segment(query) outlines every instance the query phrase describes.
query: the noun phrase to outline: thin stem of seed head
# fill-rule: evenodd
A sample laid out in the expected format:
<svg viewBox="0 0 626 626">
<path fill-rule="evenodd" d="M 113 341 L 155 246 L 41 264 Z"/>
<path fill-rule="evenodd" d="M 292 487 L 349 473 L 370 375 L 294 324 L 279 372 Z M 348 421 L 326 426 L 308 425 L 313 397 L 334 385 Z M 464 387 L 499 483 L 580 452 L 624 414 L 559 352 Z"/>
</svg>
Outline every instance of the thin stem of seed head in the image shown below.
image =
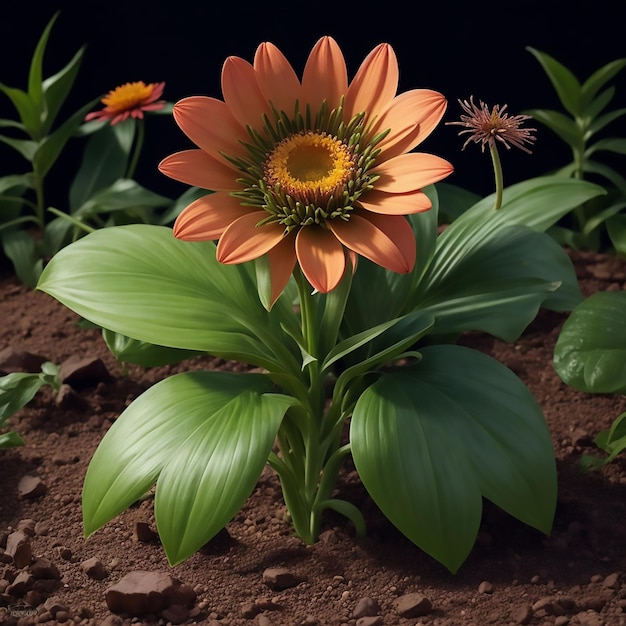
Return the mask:
<svg viewBox="0 0 626 626">
<path fill-rule="evenodd" d="M 495 141 L 491 141 L 489 144 L 494 171 L 495 185 L 495 192 L 496 196 L 494 206 L 494 210 L 500 209 L 502 203 L 503 187 L 503 175 L 501 163 L 497 147 Z"/>
</svg>

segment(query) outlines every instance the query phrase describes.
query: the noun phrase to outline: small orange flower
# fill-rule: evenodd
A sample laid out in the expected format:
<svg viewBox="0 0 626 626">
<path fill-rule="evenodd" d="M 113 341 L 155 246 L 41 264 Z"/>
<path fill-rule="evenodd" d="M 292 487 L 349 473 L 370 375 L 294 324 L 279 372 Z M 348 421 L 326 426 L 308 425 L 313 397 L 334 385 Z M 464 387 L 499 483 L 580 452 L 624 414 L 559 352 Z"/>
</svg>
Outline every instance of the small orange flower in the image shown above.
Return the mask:
<svg viewBox="0 0 626 626">
<path fill-rule="evenodd" d="M 259 45 L 252 65 L 239 57 L 228 57 L 222 69 L 223 100 L 198 96 L 185 98 L 174 105 L 174 120 L 197 147 L 168 156 L 158 165 L 161 172 L 181 182 L 214 191 L 185 207 L 174 225 L 174 236 L 187 241 L 218 240 L 217 259 L 226 264 L 242 263 L 267 254 L 271 273 L 272 302 L 280 295 L 297 262 L 309 283 L 322 294 L 334 289 L 357 254 L 395 272 L 410 273 L 416 260 L 415 237 L 405 215 L 429 210 L 431 203 L 421 189 L 449 175 L 453 168 L 446 160 L 430 154 L 409 152 L 429 135 L 445 113 L 446 99 L 438 92 L 421 88 L 397 95 L 398 66 L 394 51 L 388 44 L 379 44 L 366 58 L 352 81 L 348 83 L 345 59 L 335 40 L 323 36 L 311 50 L 301 81 L 283 54 L 271 42 Z"/>
<path fill-rule="evenodd" d="M 154 111 L 164 108 L 166 103 L 158 100 L 162 95 L 165 84 L 164 82 L 146 84 L 140 81 L 124 84 L 111 91 L 100 101 L 106 106 L 99 111 L 90 113 L 85 117 L 85 121 L 96 120 L 110 120 L 112 126 L 129 118 L 143 118 L 143 111 Z"/>
</svg>

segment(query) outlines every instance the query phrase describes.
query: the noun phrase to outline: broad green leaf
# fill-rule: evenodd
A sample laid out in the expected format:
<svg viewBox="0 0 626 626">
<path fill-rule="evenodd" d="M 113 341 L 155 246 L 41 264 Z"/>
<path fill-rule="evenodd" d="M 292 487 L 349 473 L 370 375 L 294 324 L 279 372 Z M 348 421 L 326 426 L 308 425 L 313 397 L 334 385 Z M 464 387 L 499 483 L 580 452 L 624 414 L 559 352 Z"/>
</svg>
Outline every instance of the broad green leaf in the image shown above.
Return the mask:
<svg viewBox="0 0 626 626">
<path fill-rule="evenodd" d="M 21 446 L 25 445 L 25 441 L 18 433 L 14 432 L 9 432 L 7 433 L 0 434 L 0 449 L 2 449 Z"/>
<path fill-rule="evenodd" d="M 526 48 L 539 62 L 554 88 L 564 108 L 574 116 L 576 117 L 581 114 L 581 85 L 577 79 L 571 71 L 551 56 L 528 45 Z"/>
<path fill-rule="evenodd" d="M 626 292 L 599 292 L 589 297 L 576 308 L 564 324 L 554 348 L 554 367 L 560 378 L 571 387 L 590 393 L 626 393 Z"/>
<path fill-rule="evenodd" d="M 67 65 L 56 74 L 44 80 L 42 86 L 46 113 L 43 126 L 43 134 L 49 133 L 61 108 L 65 103 L 77 76 L 84 51 L 84 47 L 78 51 Z"/>
<path fill-rule="evenodd" d="M 249 269 L 244 265 L 222 265 L 215 259 L 215 245 L 211 242 L 183 242 L 173 237 L 171 229 L 152 225 L 138 224 L 97 230 L 59 251 L 45 268 L 38 287 L 83 317 L 99 326 L 148 343 L 190 350 L 195 350 L 279 370 L 301 371 L 296 349 L 281 328 L 281 323 L 292 327 L 297 320 L 292 307 L 280 300 L 270 313 L 262 307 Z"/>
<path fill-rule="evenodd" d="M 130 124 L 122 123 L 112 126 L 108 124 L 92 135 L 87 142 L 80 167 L 70 187 L 69 199 L 71 212 L 75 212 L 92 198 L 98 192 L 108 187 L 120 179 L 124 178 L 135 129 L 134 119 Z"/>
<path fill-rule="evenodd" d="M 603 86 L 623 69 L 626 65 L 626 59 L 621 58 L 611 62 L 594 72 L 583 84 L 581 90 L 581 108 L 583 113 L 592 101 L 597 93 Z"/>
<path fill-rule="evenodd" d="M 11 230 L 4 232 L 0 231 L 0 239 L 5 254 L 11 260 L 16 274 L 22 283 L 32 289 L 34 289 L 42 271 L 43 261 L 32 236 L 25 230 Z"/>
<path fill-rule="evenodd" d="M 153 367 L 176 363 L 203 354 L 202 352 L 160 346 L 136 340 L 103 328 L 103 338 L 108 348 L 118 361 L 125 363 L 131 363 L 146 367 Z"/>
<path fill-rule="evenodd" d="M 13 414 L 28 404 L 35 396 L 41 387 L 47 383 L 36 373 L 30 373 L 14 372 L 0 377 L 0 426 Z"/>
<path fill-rule="evenodd" d="M 423 190 L 432 201 L 432 208 L 425 212 L 408 216 L 416 240 L 416 261 L 413 271 L 409 274 L 399 274 L 385 269 L 363 258 L 359 258 L 356 272 L 353 279 L 345 314 L 342 324 L 342 337 L 349 337 L 400 316 L 410 311 L 406 305 L 412 293 L 431 261 L 437 243 L 438 213 L 438 201 L 437 188 L 432 184 Z M 375 285 L 375 298 L 372 293 L 372 285 Z"/>
<path fill-rule="evenodd" d="M 116 421 L 101 441 L 89 465 L 83 488 L 83 515 L 85 532 L 88 536 L 126 509 L 156 484 L 155 512 L 158 530 L 169 561 L 173 565 L 185 559 L 199 549 L 229 521 L 249 496 L 266 462 L 284 414 L 293 401 L 290 397 L 273 394 L 271 381 L 265 375 L 222 372 L 185 372 L 161 381 L 137 398 Z"/>
<path fill-rule="evenodd" d="M 414 543 L 454 572 L 459 568 L 471 550 L 479 527 L 483 496 L 521 521 L 547 533 L 551 528 L 556 502 L 556 471 L 550 435 L 539 407 L 527 388 L 510 370 L 486 355 L 463 347 L 447 345 L 425 348 L 418 364 L 383 374 L 357 401 L 351 423 L 350 437 L 355 465 L 364 485 L 384 514 Z"/>
<path fill-rule="evenodd" d="M 99 214 L 141 208 L 154 208 L 164 206 L 170 203 L 170 199 L 147 189 L 134 180 L 121 178 L 116 180 L 109 186 L 96 192 L 81 206 L 73 212 L 74 217 L 87 217 Z"/>
<path fill-rule="evenodd" d="M 452 184 L 439 182 L 436 186 L 439 199 L 439 221 L 447 223 L 451 222 L 480 200 L 480 196 L 475 193 Z"/>
</svg>

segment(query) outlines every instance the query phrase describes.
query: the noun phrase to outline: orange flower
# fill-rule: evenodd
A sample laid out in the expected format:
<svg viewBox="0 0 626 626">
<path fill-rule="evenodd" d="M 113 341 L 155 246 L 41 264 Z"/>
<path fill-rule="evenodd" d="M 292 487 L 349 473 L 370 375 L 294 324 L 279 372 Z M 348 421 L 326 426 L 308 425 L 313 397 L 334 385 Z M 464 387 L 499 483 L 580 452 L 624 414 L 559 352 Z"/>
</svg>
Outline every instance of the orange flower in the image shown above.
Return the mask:
<svg viewBox="0 0 626 626">
<path fill-rule="evenodd" d="M 143 118 L 143 112 L 162 109 L 165 105 L 165 101 L 158 101 L 162 94 L 165 84 L 164 82 L 146 84 L 141 81 L 121 85 L 111 91 L 100 101 L 107 106 L 99 111 L 90 113 L 85 117 L 85 121 L 96 120 L 110 120 L 112 125 L 125 120 L 129 117 L 138 118 Z"/>
<path fill-rule="evenodd" d="M 432 204 L 420 189 L 449 175 L 453 168 L 447 161 L 426 153 L 408 153 L 431 133 L 446 111 L 446 100 L 440 93 L 423 88 L 397 95 L 398 66 L 394 51 L 388 44 L 380 44 L 368 55 L 349 84 L 344 56 L 333 38 L 321 37 L 308 57 L 301 82 L 283 54 L 271 42 L 259 45 L 252 64 L 236 56 L 226 59 L 222 73 L 223 100 L 197 96 L 185 98 L 174 105 L 174 120 L 197 147 L 165 157 L 158 167 L 162 173 L 181 182 L 214 191 L 185 207 L 174 225 L 174 236 L 187 241 L 218 240 L 217 259 L 224 264 L 242 263 L 267 254 L 272 278 L 272 302 L 280 295 L 297 262 L 312 287 L 325 294 L 337 286 L 355 253 L 397 273 L 410 273 L 416 260 L 415 239 L 406 215 L 428 210 Z"/>
</svg>

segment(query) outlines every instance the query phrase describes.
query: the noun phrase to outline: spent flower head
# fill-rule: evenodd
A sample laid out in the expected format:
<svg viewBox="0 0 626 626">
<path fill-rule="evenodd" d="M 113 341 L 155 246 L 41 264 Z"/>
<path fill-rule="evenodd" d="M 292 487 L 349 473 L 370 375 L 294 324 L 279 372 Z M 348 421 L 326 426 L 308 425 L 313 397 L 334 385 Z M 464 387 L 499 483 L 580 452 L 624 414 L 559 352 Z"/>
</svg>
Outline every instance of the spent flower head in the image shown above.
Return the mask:
<svg viewBox="0 0 626 626">
<path fill-rule="evenodd" d="M 171 178 L 212 191 L 183 210 L 174 226 L 175 237 L 189 241 L 218 240 L 217 257 L 222 264 L 239 264 L 267 255 L 271 276 L 272 302 L 279 296 L 297 265 L 317 292 L 333 291 L 358 254 L 398 274 L 412 271 L 416 257 L 415 239 L 406 215 L 429 210 L 432 203 L 421 189 L 451 174 L 453 167 L 445 160 L 431 154 L 410 152 L 430 134 L 446 111 L 446 99 L 438 92 L 420 88 L 398 95 L 398 65 L 394 51 L 389 44 L 380 44 L 367 56 L 352 81 L 348 82 L 345 59 L 337 43 L 330 37 L 322 37 L 312 49 L 300 80 L 282 52 L 270 42 L 259 45 L 252 63 L 238 57 L 227 58 L 222 71 L 223 100 L 206 97 L 187 97 L 174 105 L 174 116 L 179 126 L 197 147 L 165 157 L 158 169 Z"/>
<path fill-rule="evenodd" d="M 536 139 L 532 132 L 537 130 L 533 128 L 523 128 L 521 124 L 533 116 L 520 114 L 512 116 L 506 113 L 507 105 L 495 105 L 490 111 L 488 106 L 482 101 L 477 106 L 471 95 L 469 102 L 465 100 L 458 100 L 466 115 L 461 115 L 460 121 L 449 122 L 445 125 L 456 125 L 465 127 L 465 130 L 460 131 L 458 135 L 470 134 L 464 144 L 462 150 L 471 142 L 480 143 L 483 152 L 487 145 L 491 146 L 497 141 L 503 144 L 508 149 L 514 146 L 530 154 L 531 152 L 524 144 L 532 144 Z"/>
<path fill-rule="evenodd" d="M 109 120 L 112 126 L 125 120 L 129 117 L 142 119 L 145 111 L 153 111 L 163 109 L 166 105 L 165 101 L 159 100 L 163 92 L 165 84 L 164 82 L 147 84 L 142 81 L 124 83 L 110 91 L 100 101 L 106 106 L 98 111 L 90 113 L 85 117 L 85 121 L 96 120 L 102 121 Z"/>
</svg>

